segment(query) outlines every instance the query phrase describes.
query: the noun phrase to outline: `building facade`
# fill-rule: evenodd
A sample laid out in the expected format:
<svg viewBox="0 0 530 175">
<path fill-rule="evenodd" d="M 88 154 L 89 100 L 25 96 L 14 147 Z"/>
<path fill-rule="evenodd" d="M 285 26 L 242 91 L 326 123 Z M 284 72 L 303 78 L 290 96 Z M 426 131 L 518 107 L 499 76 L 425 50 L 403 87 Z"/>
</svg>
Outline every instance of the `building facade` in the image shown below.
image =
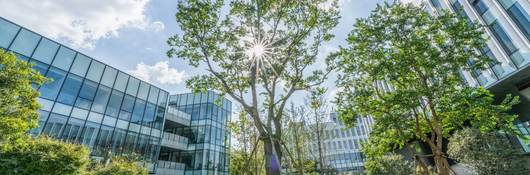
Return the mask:
<svg viewBox="0 0 530 175">
<path fill-rule="evenodd" d="M 364 172 L 364 160 L 365 158 L 361 150 L 361 143 L 367 141 L 373 121 L 370 117 L 358 117 L 356 127 L 348 128 L 338 119 L 337 113 L 331 112 L 327 121 L 322 123 L 322 128 L 323 138 L 321 142 L 322 151 L 324 159 L 324 164 L 326 169 L 331 169 L 331 171 L 340 174 L 360 174 Z M 316 140 L 312 140 L 310 148 L 315 160 L 318 160 L 318 149 Z"/>
<path fill-rule="evenodd" d="M 83 144 L 90 148 L 92 158 L 99 159 L 113 155 L 123 155 L 136 154 L 152 174 L 160 170 L 160 174 L 167 172 L 174 174 L 200 174 L 212 169 L 228 174 L 228 152 L 229 142 L 222 142 L 227 135 L 226 122 L 230 118 L 231 102 L 222 98 L 222 106 L 214 105 L 211 99 L 217 99 L 218 95 L 212 92 L 197 95 L 200 101 L 202 96 L 206 102 L 196 101 L 188 104 L 186 100 L 183 106 L 175 104 L 168 106 L 169 96 L 168 92 L 90 57 L 0 17 L 0 48 L 14 53 L 18 58 L 34 64 L 33 68 L 52 81 L 35 88 L 41 93 L 38 100 L 42 106 L 40 110 L 39 127 L 30 131 L 34 135 L 47 135 L 68 142 Z M 199 157 L 205 162 L 213 161 L 211 163 L 198 163 L 202 166 L 183 166 L 174 161 L 165 161 L 165 154 L 160 154 L 160 150 L 165 151 L 169 148 L 177 148 L 191 156 L 178 155 L 178 159 L 184 160 L 188 159 L 198 162 Z M 193 112 L 202 110 L 203 103 L 208 113 L 204 113 L 199 117 Z M 176 100 L 194 95 L 187 94 L 170 96 Z M 209 140 L 205 142 L 196 141 L 207 136 Z M 215 136 L 205 135 L 205 131 L 214 132 Z M 195 108 L 194 104 L 199 105 L 197 109 L 188 110 L 189 105 Z M 178 131 L 174 128 L 183 128 L 189 133 Z"/>
<path fill-rule="evenodd" d="M 441 13 L 445 10 L 456 13 L 471 21 L 476 21 L 485 26 L 485 37 L 489 38 L 486 47 L 480 51 L 497 63 L 490 64 L 486 70 L 482 71 L 478 70 L 469 72 L 466 71 L 462 74 L 470 86 L 483 86 L 492 92 L 500 102 L 507 94 L 511 94 L 519 96 L 521 100 L 520 104 L 514 106 L 513 113 L 519 115 L 516 126 L 523 135 L 530 136 L 530 59 L 530 2 L 526 0 L 428 0 L 425 9 L 434 15 Z M 526 152 L 530 152 L 530 145 L 522 140 L 518 140 Z"/>
<path fill-rule="evenodd" d="M 174 146 L 177 144 L 164 144 L 164 139 L 160 153 L 160 160 L 162 161 L 175 163 L 179 166 L 186 169 L 185 175 L 204 175 L 208 174 L 213 175 L 218 175 L 229 174 L 229 160 L 230 136 L 227 127 L 231 114 L 231 102 L 215 93 L 210 91 L 206 93 L 195 94 L 191 93 L 175 95 L 170 96 L 167 119 L 164 129 L 164 133 L 176 138 L 180 141 L 181 146 Z M 176 111 L 186 116 L 181 122 L 171 119 L 171 111 Z"/>
</svg>

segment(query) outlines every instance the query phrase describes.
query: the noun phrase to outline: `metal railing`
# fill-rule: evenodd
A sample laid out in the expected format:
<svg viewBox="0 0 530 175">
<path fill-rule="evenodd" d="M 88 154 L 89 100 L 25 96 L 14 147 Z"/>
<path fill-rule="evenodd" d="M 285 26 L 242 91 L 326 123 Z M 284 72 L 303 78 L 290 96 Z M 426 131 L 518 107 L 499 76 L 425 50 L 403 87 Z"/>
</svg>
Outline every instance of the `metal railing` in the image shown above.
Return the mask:
<svg viewBox="0 0 530 175">
<path fill-rule="evenodd" d="M 191 116 L 188 114 L 177 109 L 173 107 L 169 106 L 168 109 L 166 116 L 166 119 L 169 120 L 182 124 L 188 126 L 190 125 Z"/>
<path fill-rule="evenodd" d="M 187 148 L 189 140 L 188 138 L 175 134 L 166 132 L 163 133 L 162 142 L 162 146 L 164 146 L 174 148 L 176 149 L 187 150 Z"/>
<path fill-rule="evenodd" d="M 160 160 L 158 162 L 157 168 L 158 166 L 156 174 L 159 175 L 183 175 L 185 172 L 185 164 L 176 162 L 172 162 Z"/>
</svg>

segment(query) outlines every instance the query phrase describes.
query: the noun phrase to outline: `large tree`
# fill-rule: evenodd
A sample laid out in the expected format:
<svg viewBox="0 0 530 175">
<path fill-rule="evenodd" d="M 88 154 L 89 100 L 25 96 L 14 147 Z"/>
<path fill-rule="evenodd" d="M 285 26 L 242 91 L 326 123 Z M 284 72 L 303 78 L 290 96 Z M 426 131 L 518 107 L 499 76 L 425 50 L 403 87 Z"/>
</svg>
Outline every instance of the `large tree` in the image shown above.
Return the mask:
<svg viewBox="0 0 530 175">
<path fill-rule="evenodd" d="M 39 95 L 38 91 L 33 88 L 31 84 L 40 85 L 45 81 L 45 78 L 32 68 L 30 64 L 24 61 L 18 60 L 14 54 L 5 52 L 4 50 L 0 49 L 0 146 L 3 147 L 9 146 L 18 142 L 24 137 L 26 137 L 28 130 L 37 126 L 38 118 L 39 115 L 37 111 L 40 107 L 37 98 Z"/>
<path fill-rule="evenodd" d="M 337 25 L 339 16 L 336 0 L 308 0 L 302 1 L 280 0 L 234 0 L 226 4 L 221 0 L 189 0 L 179 2 L 177 7 L 176 20 L 182 32 L 169 39 L 168 44 L 172 47 L 167 53 L 169 57 L 177 57 L 189 61 L 190 65 L 206 68 L 207 74 L 193 77 L 187 81 L 187 85 L 196 92 L 212 89 L 229 96 L 236 102 L 250 115 L 264 145 L 267 174 L 279 174 L 281 170 L 282 155 L 281 151 L 282 119 L 285 106 L 295 92 L 310 89 L 321 84 L 329 73 L 331 69 L 321 70 L 310 68 L 317 60 L 322 43 L 330 40 L 334 36 L 329 32 Z"/>
<path fill-rule="evenodd" d="M 518 98 L 509 97 L 499 105 L 494 105 L 494 96 L 484 89 L 468 87 L 461 76 L 460 71 L 482 69 L 491 61 L 478 51 L 486 46 L 481 27 L 468 22 L 451 13 L 443 13 L 438 16 L 432 16 L 418 7 L 397 3 L 380 5 L 366 18 L 358 20 L 348 38 L 349 47 L 341 50 L 336 63 L 341 71 L 338 84 L 343 90 L 338 96 L 339 110 L 342 119 L 350 124 L 354 124 L 357 116 L 371 116 L 375 121 L 367 149 L 368 156 L 377 157 L 385 153 L 399 148 L 413 140 L 419 140 L 430 147 L 438 174 L 449 175 L 450 170 L 443 142 L 444 138 L 448 138 L 449 133 L 466 125 L 470 125 L 485 131 L 498 130 L 513 133 L 512 122 L 516 117 L 507 113 L 511 106 L 518 102 Z"/>
</svg>

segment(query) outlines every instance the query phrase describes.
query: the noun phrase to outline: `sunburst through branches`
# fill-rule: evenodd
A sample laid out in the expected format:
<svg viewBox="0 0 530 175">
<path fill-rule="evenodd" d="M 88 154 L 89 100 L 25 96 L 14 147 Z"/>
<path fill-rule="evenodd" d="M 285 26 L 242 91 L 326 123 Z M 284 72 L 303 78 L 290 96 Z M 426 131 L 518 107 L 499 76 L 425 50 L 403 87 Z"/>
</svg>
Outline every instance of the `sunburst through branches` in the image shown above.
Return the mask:
<svg viewBox="0 0 530 175">
<path fill-rule="evenodd" d="M 274 52 L 273 44 L 267 39 L 263 37 L 252 37 L 245 42 L 245 53 L 249 60 L 251 67 L 256 67 L 256 72 L 258 75 L 271 71 L 269 72 L 275 73 L 274 66 L 272 66 L 276 63 L 273 56 Z"/>
</svg>

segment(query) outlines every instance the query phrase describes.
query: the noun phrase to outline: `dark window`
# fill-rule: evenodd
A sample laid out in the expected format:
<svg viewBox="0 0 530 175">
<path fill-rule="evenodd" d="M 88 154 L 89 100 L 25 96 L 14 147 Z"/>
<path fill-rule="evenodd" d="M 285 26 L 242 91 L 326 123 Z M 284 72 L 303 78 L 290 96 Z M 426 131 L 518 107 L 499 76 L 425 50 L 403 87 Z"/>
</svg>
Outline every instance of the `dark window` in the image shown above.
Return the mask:
<svg viewBox="0 0 530 175">
<path fill-rule="evenodd" d="M 488 6 L 481 0 L 475 0 L 473 3 L 474 8 L 476 9 L 480 16 L 481 16 L 488 10 Z"/>
<path fill-rule="evenodd" d="M 45 127 L 44 128 L 43 133 L 49 136 L 57 138 L 60 134 L 60 133 L 66 122 L 66 117 L 58 114 L 52 113 L 51 114 Z"/>
<path fill-rule="evenodd" d="M 90 109 L 97 88 L 97 84 L 89 80 L 85 80 L 85 81 L 82 86 L 79 96 L 76 102 L 76 106 L 82 108 L 86 109 Z"/>
<path fill-rule="evenodd" d="M 135 123 L 140 124 L 143 117 L 145 106 L 146 105 L 145 101 L 138 99 L 137 99 L 135 104 L 134 109 L 132 116 L 131 122 Z"/>
<path fill-rule="evenodd" d="M 498 21 L 494 21 L 493 23 L 489 25 L 489 26 L 495 37 L 496 38 L 500 41 L 500 43 L 503 48 L 508 54 L 508 55 L 512 55 L 513 53 L 517 51 L 517 49 L 515 45 L 513 43 L 511 39 L 507 34 L 500 24 L 499 25 Z"/>
<path fill-rule="evenodd" d="M 529 15 L 518 2 L 515 2 L 511 7 L 507 8 L 507 11 L 510 16 L 521 30 L 527 39 L 530 39 L 530 17 Z"/>
</svg>

